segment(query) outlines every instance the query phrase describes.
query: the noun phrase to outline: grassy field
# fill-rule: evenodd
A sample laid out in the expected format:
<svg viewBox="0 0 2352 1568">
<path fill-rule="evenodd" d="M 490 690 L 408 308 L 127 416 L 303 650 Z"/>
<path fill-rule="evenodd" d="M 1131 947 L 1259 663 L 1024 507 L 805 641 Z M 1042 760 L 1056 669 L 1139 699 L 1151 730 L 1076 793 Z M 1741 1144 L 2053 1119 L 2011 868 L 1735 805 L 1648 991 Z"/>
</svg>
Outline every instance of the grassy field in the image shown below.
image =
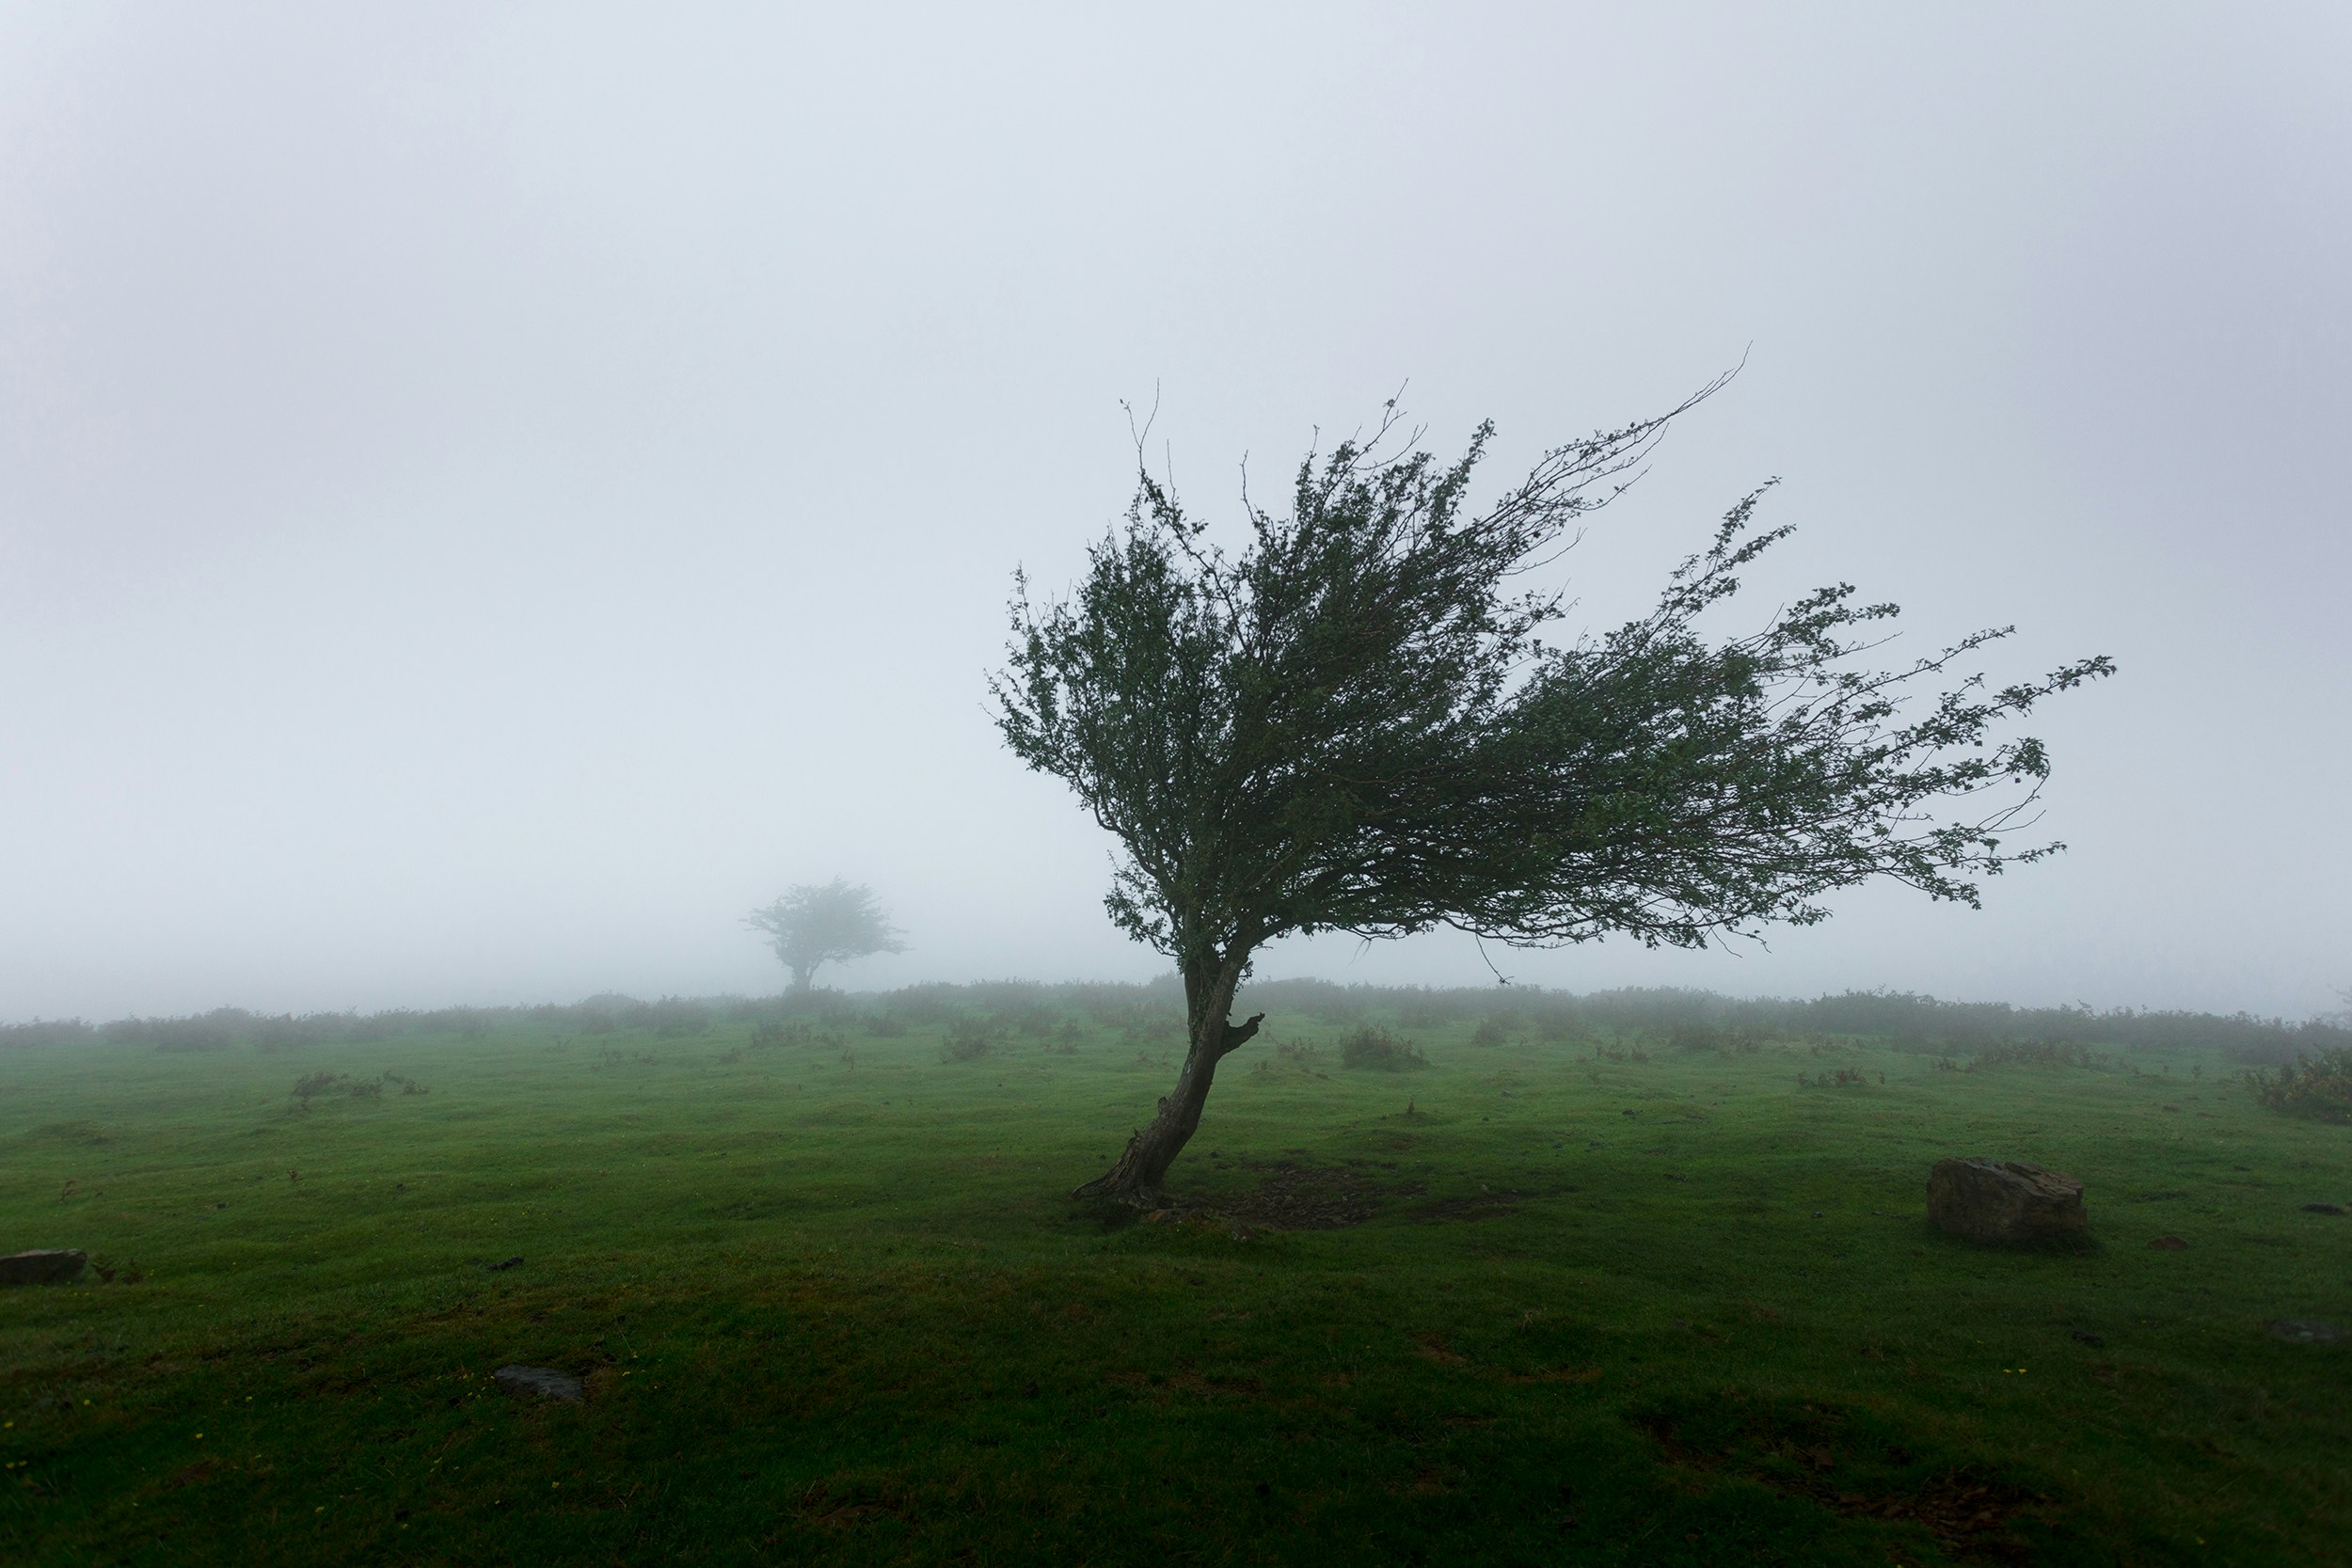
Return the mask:
<svg viewBox="0 0 2352 1568">
<path fill-rule="evenodd" d="M 1282 1016 L 1228 1065 L 1175 1184 L 1196 1207 L 1122 1225 L 1063 1196 L 1104 1165 L 1173 1076 L 1174 1040 L 1072 1014 L 1048 1031 L 834 1024 L 588 1036 L 514 1024 L 479 1037 L 174 1053 L 102 1043 L 0 1053 L 0 1247 L 84 1246 L 114 1277 L 0 1291 L 0 1558 L 11 1563 L 1291 1562 L 1740 1564 L 2328 1563 L 2352 1559 L 2352 1344 L 2281 1341 L 2274 1319 L 2352 1323 L 2352 1221 L 2302 1208 L 2352 1204 L 2352 1132 L 2259 1110 L 2220 1057 L 2137 1051 L 2079 1060 L 1947 1062 L 1856 1039 L 1651 1044 L 1623 1035 L 1390 1022 L 1428 1058 L 1411 1071 L 1344 1069 L 1338 1022 Z M 1987 1253 L 1941 1239 L 1923 1220 L 1927 1168 L 1945 1153 L 2028 1159 L 2080 1177 L 2100 1246 L 2085 1255 Z M 585 1374 L 581 1405 L 509 1397 L 489 1375 L 513 1362 Z"/>
</svg>

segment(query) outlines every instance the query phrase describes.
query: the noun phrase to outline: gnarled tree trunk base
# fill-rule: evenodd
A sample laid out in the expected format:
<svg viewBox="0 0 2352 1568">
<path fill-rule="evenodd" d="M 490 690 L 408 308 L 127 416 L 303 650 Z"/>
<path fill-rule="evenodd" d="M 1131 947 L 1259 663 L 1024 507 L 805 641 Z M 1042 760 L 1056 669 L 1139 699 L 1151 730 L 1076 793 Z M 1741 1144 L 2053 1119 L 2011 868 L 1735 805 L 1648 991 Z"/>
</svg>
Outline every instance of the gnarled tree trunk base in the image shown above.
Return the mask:
<svg viewBox="0 0 2352 1568">
<path fill-rule="evenodd" d="M 1074 1189 L 1072 1197 L 1145 1210 L 1163 1207 L 1163 1185 L 1168 1171 L 1197 1129 L 1218 1059 L 1255 1036 L 1264 1015 L 1254 1015 L 1241 1026 L 1231 1025 L 1220 1006 L 1197 1031 L 1173 1092 L 1160 1100 L 1153 1121 L 1135 1132 L 1117 1162 L 1104 1175 Z"/>
</svg>

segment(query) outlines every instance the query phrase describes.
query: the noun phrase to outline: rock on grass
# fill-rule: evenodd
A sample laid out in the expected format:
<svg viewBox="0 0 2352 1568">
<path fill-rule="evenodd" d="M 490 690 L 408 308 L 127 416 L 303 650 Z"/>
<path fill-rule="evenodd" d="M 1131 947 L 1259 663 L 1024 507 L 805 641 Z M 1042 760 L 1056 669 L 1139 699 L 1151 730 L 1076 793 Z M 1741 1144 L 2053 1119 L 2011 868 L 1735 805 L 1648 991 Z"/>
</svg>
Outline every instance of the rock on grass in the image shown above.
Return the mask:
<svg viewBox="0 0 2352 1568">
<path fill-rule="evenodd" d="M 1972 1158 L 1945 1158 L 1932 1168 L 1928 1184 L 1928 1216 L 1945 1232 L 1984 1244 L 2082 1244 L 2088 1238 L 2082 1183 L 2069 1175 L 2021 1163 Z"/>
<path fill-rule="evenodd" d="M 45 1249 L 25 1251 L 0 1259 L 0 1286 L 60 1282 L 73 1279 L 82 1273 L 87 1263 L 87 1255 L 79 1249 Z"/>
<path fill-rule="evenodd" d="M 2338 1342 L 2347 1338 L 2347 1332 L 2342 1327 L 2323 1322 L 2281 1319 L 2270 1323 L 2271 1336 L 2290 1342 L 2310 1344 Z"/>
<path fill-rule="evenodd" d="M 496 1370 L 493 1375 L 496 1381 L 511 1394 L 530 1395 L 570 1402 L 580 1402 L 584 1397 L 584 1385 L 580 1378 L 554 1369 L 512 1365 Z"/>
</svg>

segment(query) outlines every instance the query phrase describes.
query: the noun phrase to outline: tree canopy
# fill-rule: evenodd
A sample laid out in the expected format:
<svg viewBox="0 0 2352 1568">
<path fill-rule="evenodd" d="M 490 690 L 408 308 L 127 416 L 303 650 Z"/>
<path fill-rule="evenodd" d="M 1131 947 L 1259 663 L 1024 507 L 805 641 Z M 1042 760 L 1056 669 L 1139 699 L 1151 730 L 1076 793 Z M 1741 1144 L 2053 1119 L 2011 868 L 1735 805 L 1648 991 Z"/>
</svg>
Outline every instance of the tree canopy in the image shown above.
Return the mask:
<svg viewBox="0 0 2352 1568">
<path fill-rule="evenodd" d="M 1173 958 L 1185 982 L 1193 1039 L 1177 1092 L 1098 1190 L 1120 1196 L 1152 1190 L 1195 1124 L 1216 1061 L 1255 1031 L 1227 1018 L 1235 987 L 1262 945 L 1282 935 L 1341 929 L 1371 939 L 1450 927 L 1510 943 L 1550 945 L 1619 934 L 1677 947 L 1826 917 L 1825 893 L 1882 877 L 1974 906 L 1981 879 L 2061 847 L 2007 841 L 2029 816 L 2051 765 L 2040 741 L 2002 732 L 2043 698 L 2111 671 L 2097 657 L 1997 689 L 1958 664 L 2011 629 L 1987 629 L 1890 669 L 1868 662 L 1898 610 L 1838 582 L 1781 607 L 1758 628 L 1714 637 L 1700 623 L 1740 592 L 1741 572 L 1791 531 L 1756 526 L 1763 488 L 1739 500 L 1639 620 L 1561 642 L 1543 635 L 1565 611 L 1563 591 L 1527 585 L 1590 512 L 1615 496 L 1678 409 L 1555 449 L 1496 499 L 1473 507 L 1470 486 L 1493 433 L 1482 424 L 1458 460 L 1441 463 L 1388 417 L 1374 433 L 1302 460 L 1282 515 L 1244 500 L 1245 535 L 1231 552 L 1149 471 L 1071 596 L 1040 603 L 1017 575 L 1009 664 L 991 683 L 1003 738 L 1025 763 L 1063 779 L 1122 848 L 1106 906 L 1119 926 Z"/>
<path fill-rule="evenodd" d="M 868 888 L 837 878 L 826 884 L 798 884 L 769 906 L 752 911 L 744 925 L 767 935 L 779 960 L 791 972 L 794 991 L 809 990 L 817 969 L 825 962 L 846 960 L 873 954 L 905 952 L 901 932 L 892 927 Z"/>
</svg>

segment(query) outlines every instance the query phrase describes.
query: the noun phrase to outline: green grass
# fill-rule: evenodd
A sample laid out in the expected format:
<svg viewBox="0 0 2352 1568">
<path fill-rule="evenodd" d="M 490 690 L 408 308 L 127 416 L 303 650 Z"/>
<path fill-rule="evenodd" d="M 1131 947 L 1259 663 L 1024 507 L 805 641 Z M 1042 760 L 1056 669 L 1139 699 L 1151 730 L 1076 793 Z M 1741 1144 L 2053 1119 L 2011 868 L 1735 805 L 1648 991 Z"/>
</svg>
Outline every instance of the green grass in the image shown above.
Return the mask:
<svg viewBox="0 0 2352 1568">
<path fill-rule="evenodd" d="M 1332 1026 L 1282 1016 L 1226 1069 L 1176 1186 L 1206 1203 L 1243 1204 L 1265 1178 L 1378 1198 L 1369 1223 L 1319 1231 L 1188 1221 L 1113 1225 L 1062 1196 L 1106 1163 L 1173 1072 L 1104 1030 L 946 1062 L 939 1030 L 753 1048 L 739 1024 L 690 1039 L 506 1033 L 303 1049 L 168 1053 L 102 1044 L 0 1054 L 0 1248 L 72 1245 L 103 1255 L 116 1280 L 0 1291 L 0 1559 L 13 1563 L 545 1562 L 2319 1563 L 2343 1560 L 2352 1505 L 2352 1344 L 2285 1344 L 2266 1332 L 2274 1318 L 2352 1322 L 2352 1224 L 2300 1206 L 2352 1203 L 2352 1133 L 2262 1111 L 2217 1060 L 2134 1053 L 2099 1065 L 2015 1062 L 1967 1072 L 1860 1043 L 1596 1057 L 1593 1041 L 1471 1043 L 1469 1025 L 1407 1029 L 1430 1063 L 1409 1073 L 1343 1070 Z M 2099 1250 L 2076 1256 L 1982 1252 L 1943 1240 L 1922 1219 L 1928 1165 L 1947 1152 L 2030 1160 L 2084 1179 Z M 593 1397 L 575 1407 L 507 1398 L 487 1374 L 511 1362 L 588 1373 Z M 429 1092 L 294 1101 L 294 1082 L 315 1073 L 408 1076 Z M 1270 1047 L 1323 1040 L 1303 1062 Z"/>
</svg>

